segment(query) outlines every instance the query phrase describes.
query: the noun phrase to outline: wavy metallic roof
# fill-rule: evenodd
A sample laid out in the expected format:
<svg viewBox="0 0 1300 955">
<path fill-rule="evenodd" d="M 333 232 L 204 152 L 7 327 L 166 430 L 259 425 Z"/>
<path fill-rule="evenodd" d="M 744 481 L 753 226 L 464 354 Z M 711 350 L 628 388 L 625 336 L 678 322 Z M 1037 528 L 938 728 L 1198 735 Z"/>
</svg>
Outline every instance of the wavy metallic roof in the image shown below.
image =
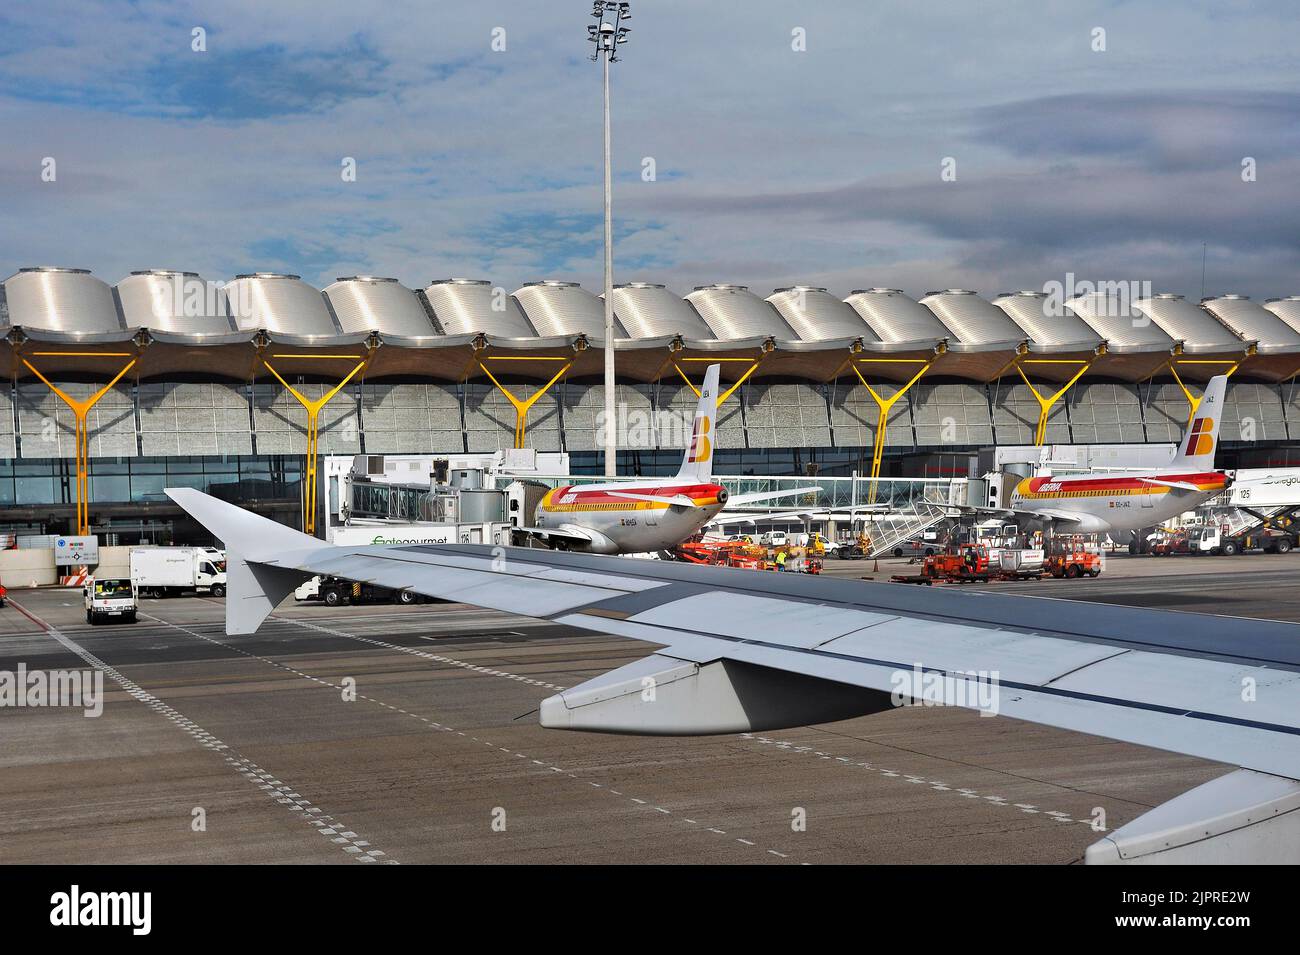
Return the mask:
<svg viewBox="0 0 1300 955">
<path fill-rule="evenodd" d="M 970 290 L 949 289 L 930 293 L 919 300 L 920 304 L 930 309 L 961 343 L 971 345 L 984 345 L 1009 342 L 1018 343 L 1027 337 L 1022 329 L 1008 317 L 1006 313 Z"/>
<path fill-rule="evenodd" d="M 927 308 L 897 289 L 874 288 L 855 290 L 845 300 L 883 342 L 933 341 L 952 337 L 949 329 Z"/>
<path fill-rule="evenodd" d="M 298 275 L 259 272 L 239 275 L 227 285 L 226 292 L 232 315 L 241 330 L 263 329 L 273 334 L 300 336 L 337 336 L 339 332 L 320 291 L 302 281 Z"/>
<path fill-rule="evenodd" d="M 323 290 L 344 333 L 375 331 L 385 335 L 410 338 L 429 337 L 438 334 L 417 294 L 394 279 L 368 276 L 340 277 Z"/>
<path fill-rule="evenodd" d="M 122 279 L 115 288 L 127 328 L 143 327 L 152 330 L 192 336 L 227 335 L 237 330 L 229 314 L 225 291 L 218 284 L 204 280 L 197 273 L 172 270 L 139 270 Z"/>
<path fill-rule="evenodd" d="M 733 340 L 760 337 L 773 337 L 779 340 L 796 340 L 797 336 L 776 310 L 767 302 L 750 292 L 747 287 L 727 284 L 698 287 L 685 297 L 712 330 L 715 337 L 721 340 Z"/>
<path fill-rule="evenodd" d="M 849 305 L 828 293 L 825 288 L 806 286 L 795 286 L 777 289 L 766 299 L 804 341 L 815 341 L 862 337 L 874 341 L 880 340 L 858 313 Z"/>
<path fill-rule="evenodd" d="M 613 293 L 614 310 L 622 326 L 631 338 L 657 338 L 665 336 L 680 335 L 687 340 L 705 340 L 715 338 L 714 333 L 690 304 L 660 284 L 634 282 L 614 286 Z"/>
<path fill-rule="evenodd" d="M 1252 301 L 1246 296 L 1229 294 L 1203 301 L 1202 306 L 1244 340 L 1257 342 L 1260 352 L 1281 351 L 1300 351 L 1300 331 L 1288 324 L 1264 306 Z"/>
<path fill-rule="evenodd" d="M 513 294 L 539 335 L 545 337 L 583 334 L 591 338 L 603 340 L 605 336 L 604 301 L 586 290 L 577 283 L 547 280 L 527 283 Z M 626 333 L 615 319 L 615 338 L 626 338 Z"/>
<path fill-rule="evenodd" d="M 1179 295 L 1168 293 L 1161 293 L 1148 298 L 1139 299 L 1132 304 L 1134 309 L 1147 315 L 1173 339 L 1184 343 L 1184 350 L 1190 352 L 1240 350 L 1243 346 L 1242 340 L 1217 320 L 1209 311 Z"/>
<path fill-rule="evenodd" d="M 1268 300 L 1262 305 L 1265 309 L 1277 317 L 1292 328 L 1300 332 L 1300 295 L 1295 295 Z"/>
<path fill-rule="evenodd" d="M 514 299 L 502 287 L 494 287 L 489 281 L 460 278 L 434 280 L 424 291 L 437 320 L 444 332 L 450 335 L 480 333 L 502 338 L 535 338 L 537 334 Z"/>
<path fill-rule="evenodd" d="M 1004 293 L 994 298 L 992 304 L 1002 309 L 1034 344 L 1049 346 L 1077 345 L 1095 348 L 1102 340 L 1095 330 L 1056 299 L 1041 291 L 1019 291 L 1012 293 Z"/>
<path fill-rule="evenodd" d="M 1064 304 L 1069 310 L 1077 315 L 1112 347 L 1136 349 L 1172 349 L 1175 341 L 1146 315 L 1121 298 L 1103 293 L 1090 293 L 1067 300 Z"/>
<path fill-rule="evenodd" d="M 110 287 L 84 269 L 48 267 L 22 268 L 4 282 L 10 324 L 71 334 L 88 334 L 120 331 L 124 328 Z"/>
</svg>

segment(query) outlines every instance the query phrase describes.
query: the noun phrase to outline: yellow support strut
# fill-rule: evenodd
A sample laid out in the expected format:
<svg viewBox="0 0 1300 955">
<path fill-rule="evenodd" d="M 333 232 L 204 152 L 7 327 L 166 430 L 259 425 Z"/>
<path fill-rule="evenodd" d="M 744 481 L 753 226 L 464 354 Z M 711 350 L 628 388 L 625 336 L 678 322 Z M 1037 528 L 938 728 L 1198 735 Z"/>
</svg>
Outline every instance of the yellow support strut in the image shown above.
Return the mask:
<svg viewBox="0 0 1300 955">
<path fill-rule="evenodd" d="M 103 396 L 111 390 L 139 360 L 132 358 L 117 374 L 112 380 L 84 401 L 76 400 L 52 383 L 27 358 L 22 358 L 23 364 L 30 370 L 57 396 L 65 403 L 74 414 L 75 422 L 76 519 L 78 535 L 89 534 L 89 495 L 88 480 L 89 434 L 87 420 L 88 413 Z M 34 355 L 79 355 L 86 357 L 86 353 L 39 352 Z M 104 357 L 131 357 L 126 353 L 101 353 Z M 99 358 L 100 353 L 93 353 Z"/>
<path fill-rule="evenodd" d="M 927 359 L 905 359 L 859 358 L 851 366 L 859 379 L 877 405 L 878 415 L 872 458 L 870 501 L 875 502 L 877 483 L 882 463 L 889 412 L 894 404 L 928 371 L 938 357 Z M 891 396 L 883 397 L 868 383 L 858 367 L 859 363 L 921 364 L 922 366 L 910 380 Z"/>
<path fill-rule="evenodd" d="M 1095 358 L 1084 360 L 1060 359 L 1026 359 L 1015 364 L 1016 370 L 1039 404 L 1039 416 L 1035 436 L 1035 446 L 1041 447 L 1044 443 L 1049 414 L 1056 401 L 1063 397 L 1091 366 Z M 1060 388 L 1048 396 L 1044 396 L 1027 377 L 1023 369 L 1023 364 L 1077 364 L 1081 365 L 1077 372 Z"/>
<path fill-rule="evenodd" d="M 512 405 L 516 414 L 516 422 L 514 436 L 514 447 L 518 449 L 525 448 L 527 415 L 533 404 L 543 396 L 573 365 L 575 359 L 560 357 L 511 356 L 489 356 L 489 360 L 516 360 L 565 362 L 559 371 L 544 385 L 527 399 L 519 399 L 504 386 L 498 380 L 481 360 L 477 362 L 479 366 L 500 392 Z"/>
<path fill-rule="evenodd" d="M 1194 396 L 1177 372 L 1176 365 L 1226 365 L 1230 366 L 1225 374 L 1230 377 L 1240 366 L 1241 361 L 1224 360 L 1172 359 L 1168 363 L 1168 367 L 1176 382 L 1182 391 L 1188 403 L 1189 409 L 1187 428 L 1191 427 L 1203 396 Z"/>
<path fill-rule="evenodd" d="M 731 386 L 719 394 L 718 399 L 719 405 L 734 394 L 745 381 L 757 370 L 765 354 L 756 359 L 744 358 L 687 358 L 683 361 L 703 362 L 709 364 L 728 362 L 748 362 L 750 366 Z M 673 359 L 672 363 L 677 372 L 696 396 L 700 398 L 700 390 L 689 378 L 679 364 L 677 359 Z"/>
<path fill-rule="evenodd" d="M 307 441 L 305 487 L 303 510 L 303 532 L 314 536 L 317 493 L 318 451 L 318 423 L 320 410 L 366 366 L 369 360 L 368 356 L 360 361 L 336 386 L 314 401 L 309 399 L 287 382 L 273 366 L 264 357 L 261 362 L 307 411 Z M 331 355 L 313 356 L 273 355 L 272 358 L 291 358 L 356 359 L 356 355 Z"/>
</svg>

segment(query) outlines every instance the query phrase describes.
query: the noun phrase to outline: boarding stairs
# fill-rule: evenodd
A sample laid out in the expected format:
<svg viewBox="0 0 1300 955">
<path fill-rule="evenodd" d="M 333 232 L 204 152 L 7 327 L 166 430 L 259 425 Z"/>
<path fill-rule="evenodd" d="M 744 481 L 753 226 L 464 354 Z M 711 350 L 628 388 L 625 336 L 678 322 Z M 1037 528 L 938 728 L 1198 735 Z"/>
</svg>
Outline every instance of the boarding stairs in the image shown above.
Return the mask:
<svg viewBox="0 0 1300 955">
<path fill-rule="evenodd" d="M 896 546 L 923 533 L 947 517 L 949 509 L 947 505 L 918 499 L 905 508 L 882 515 L 866 524 L 871 540 L 871 549 L 867 556 L 874 558 L 889 555 Z"/>
</svg>

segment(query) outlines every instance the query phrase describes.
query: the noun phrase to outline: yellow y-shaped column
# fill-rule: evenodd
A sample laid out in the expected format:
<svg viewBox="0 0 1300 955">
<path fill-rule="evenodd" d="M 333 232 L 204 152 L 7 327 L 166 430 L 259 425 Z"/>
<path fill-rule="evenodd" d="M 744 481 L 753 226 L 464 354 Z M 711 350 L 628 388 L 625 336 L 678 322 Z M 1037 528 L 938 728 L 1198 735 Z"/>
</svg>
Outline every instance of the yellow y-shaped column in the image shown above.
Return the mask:
<svg viewBox="0 0 1300 955">
<path fill-rule="evenodd" d="M 261 362 L 307 411 L 307 442 L 303 526 L 304 533 L 314 536 L 317 492 L 318 450 L 318 425 L 319 413 L 332 398 L 340 391 L 365 367 L 369 360 L 368 356 L 360 361 L 336 386 L 314 401 L 309 399 L 287 382 L 264 357 Z M 273 355 L 272 358 L 300 358 L 356 360 L 356 355 Z"/>
<path fill-rule="evenodd" d="M 1090 367 L 1095 359 L 1083 360 L 1057 359 L 1025 359 L 1015 364 L 1016 370 L 1039 404 L 1039 416 L 1035 436 L 1035 446 L 1042 446 L 1045 440 L 1045 433 L 1050 412 L 1055 402 L 1065 395 Z M 1048 396 L 1044 396 L 1027 377 L 1023 369 L 1023 364 L 1080 364 L 1080 368 L 1063 386 Z"/>
<path fill-rule="evenodd" d="M 30 370 L 57 396 L 65 403 L 74 414 L 75 423 L 76 519 L 78 535 L 89 534 L 89 508 L 88 477 L 89 437 L 87 419 L 88 413 L 103 396 L 111 390 L 136 363 L 138 359 L 132 358 L 111 381 L 84 401 L 76 400 L 52 383 L 27 358 L 22 358 L 23 364 Z M 34 352 L 33 356 L 59 356 L 131 358 L 127 353 Z"/>
<path fill-rule="evenodd" d="M 1187 427 L 1190 429 L 1203 396 L 1194 396 L 1178 374 L 1176 365 L 1226 365 L 1230 366 L 1225 373 L 1229 377 L 1240 367 L 1241 361 L 1223 360 L 1170 359 L 1168 367 L 1176 382 L 1184 394 L 1189 406 L 1189 413 Z"/>
<path fill-rule="evenodd" d="M 572 366 L 575 359 L 560 357 L 514 356 L 488 356 L 489 361 L 521 360 L 532 361 L 551 361 L 564 363 L 558 372 L 544 385 L 527 399 L 519 399 L 503 385 L 496 378 L 482 361 L 478 360 L 479 366 L 505 398 L 512 404 L 516 414 L 516 423 L 514 435 L 514 448 L 519 449 L 525 447 L 527 415 L 533 404 L 543 396 Z"/>
<path fill-rule="evenodd" d="M 742 384 L 756 371 L 766 354 L 766 351 L 756 359 L 744 358 L 687 358 L 681 360 L 693 362 L 703 362 L 709 364 L 728 362 L 735 362 L 748 363 L 749 367 L 731 386 L 720 393 L 718 397 L 719 406 L 737 391 Z M 700 398 L 700 390 L 689 378 L 679 364 L 676 358 L 671 360 L 677 372 L 696 396 Z"/>
<path fill-rule="evenodd" d="M 907 359 L 859 358 L 851 366 L 859 379 L 877 405 L 878 417 L 872 456 L 871 483 L 870 488 L 871 502 L 875 501 L 877 483 L 882 462 L 888 418 L 892 406 L 927 372 L 934 363 L 938 356 L 927 359 Z M 868 383 L 858 367 L 858 363 L 918 364 L 922 366 L 910 380 L 891 396 L 883 397 Z"/>
</svg>

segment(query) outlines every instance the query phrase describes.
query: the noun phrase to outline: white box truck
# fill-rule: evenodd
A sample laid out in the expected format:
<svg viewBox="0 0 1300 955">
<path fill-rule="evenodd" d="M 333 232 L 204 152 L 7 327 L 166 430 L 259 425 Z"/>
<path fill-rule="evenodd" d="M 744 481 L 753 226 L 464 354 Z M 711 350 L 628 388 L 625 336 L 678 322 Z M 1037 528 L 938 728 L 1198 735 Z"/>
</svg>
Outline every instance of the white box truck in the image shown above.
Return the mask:
<svg viewBox="0 0 1300 955">
<path fill-rule="evenodd" d="M 185 593 L 207 593 L 217 597 L 225 596 L 227 580 L 224 554 L 216 548 L 147 546 L 131 548 L 130 567 L 131 579 L 143 596 L 169 596 Z"/>
</svg>

